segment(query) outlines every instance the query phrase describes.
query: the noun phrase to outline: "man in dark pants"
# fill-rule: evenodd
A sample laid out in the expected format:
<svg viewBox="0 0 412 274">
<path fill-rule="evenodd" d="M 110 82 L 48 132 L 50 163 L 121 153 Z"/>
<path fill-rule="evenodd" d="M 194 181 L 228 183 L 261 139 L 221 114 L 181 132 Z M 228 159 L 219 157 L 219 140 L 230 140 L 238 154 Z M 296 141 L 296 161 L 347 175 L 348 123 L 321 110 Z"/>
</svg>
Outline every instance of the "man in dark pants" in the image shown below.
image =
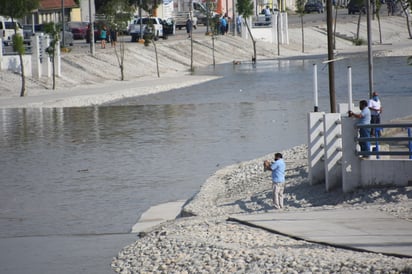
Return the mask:
<svg viewBox="0 0 412 274">
<path fill-rule="evenodd" d="M 361 111 L 359 114 L 353 113 L 352 111 L 348 111 L 349 117 L 354 117 L 358 119 L 358 125 L 369 125 L 371 120 L 371 116 L 370 111 L 368 107 L 368 102 L 365 100 L 361 100 L 363 101 L 360 101 L 359 107 Z M 370 128 L 359 128 L 359 135 L 361 138 L 364 137 L 370 137 Z M 360 147 L 362 152 L 363 151 L 370 151 L 370 143 L 369 141 L 367 142 L 359 142 Z"/>
<path fill-rule="evenodd" d="M 190 18 L 189 16 L 186 22 L 186 29 L 188 36 L 188 38 L 191 38 L 192 32 L 192 26 L 193 28 L 192 20 Z"/>
<path fill-rule="evenodd" d="M 381 118 L 380 120 L 380 115 L 382 111 L 381 101 L 380 100 L 377 92 L 375 91 L 373 94 L 372 98 L 369 100 L 368 105 L 369 108 L 371 113 L 371 124 L 380 124 Z M 380 132 L 379 130 L 375 130 L 375 128 L 372 128 L 371 131 L 371 136 L 375 136 L 378 137 L 380 136 Z"/>
</svg>

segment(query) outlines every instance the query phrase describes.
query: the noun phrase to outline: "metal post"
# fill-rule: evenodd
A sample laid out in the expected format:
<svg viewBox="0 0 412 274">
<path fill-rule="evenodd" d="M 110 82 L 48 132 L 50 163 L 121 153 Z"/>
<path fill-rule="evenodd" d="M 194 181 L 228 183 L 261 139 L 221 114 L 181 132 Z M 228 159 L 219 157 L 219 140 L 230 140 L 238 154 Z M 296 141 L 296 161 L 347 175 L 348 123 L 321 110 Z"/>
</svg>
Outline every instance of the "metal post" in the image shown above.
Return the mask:
<svg viewBox="0 0 412 274">
<path fill-rule="evenodd" d="M 412 142 L 410 141 L 408 141 L 409 152 L 411 153 L 412 151 Z M 411 128 L 409 128 L 407 129 L 408 135 L 409 139 L 411 136 Z M 412 154 L 410 154 L 409 157 L 409 159 L 412 159 Z"/>
<path fill-rule="evenodd" d="M 314 101 L 314 112 L 318 112 L 318 88 L 317 71 L 317 65 L 315 64 L 313 64 L 313 83 Z"/>
<path fill-rule="evenodd" d="M 348 110 L 351 111 L 352 109 L 352 79 L 351 66 L 348 66 Z"/>
<path fill-rule="evenodd" d="M 375 136 L 376 140 L 375 145 L 375 149 L 377 154 L 376 155 L 376 159 L 380 159 L 379 152 L 378 154 L 379 150 L 379 144 L 378 139 L 380 135 L 380 128 L 375 128 L 375 132 L 376 132 Z"/>
<path fill-rule="evenodd" d="M 280 15 L 281 13 L 280 8 L 277 13 L 277 46 L 278 56 L 280 56 L 280 30 L 281 32 L 280 27 Z M 280 3 L 280 0 L 278 0 L 278 3 Z"/>
</svg>

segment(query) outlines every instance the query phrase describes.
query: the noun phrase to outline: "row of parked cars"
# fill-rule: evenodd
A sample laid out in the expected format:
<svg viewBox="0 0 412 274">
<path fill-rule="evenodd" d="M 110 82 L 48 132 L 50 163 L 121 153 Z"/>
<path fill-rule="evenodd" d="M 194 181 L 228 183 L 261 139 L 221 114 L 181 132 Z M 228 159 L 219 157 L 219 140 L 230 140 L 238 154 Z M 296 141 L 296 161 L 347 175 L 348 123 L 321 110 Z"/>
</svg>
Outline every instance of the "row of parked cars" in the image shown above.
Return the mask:
<svg viewBox="0 0 412 274">
<path fill-rule="evenodd" d="M 322 0 L 308 0 L 305 5 L 304 8 L 305 13 L 309 13 L 314 12 L 323 13 L 324 11 L 324 5 Z M 359 13 L 359 12 L 366 13 L 366 10 L 365 5 L 363 1 L 355 0 L 350 0 L 347 6 L 348 12 L 348 14 L 352 14 Z"/>
<path fill-rule="evenodd" d="M 23 25 L 23 36 L 25 40 L 30 40 L 32 36 L 36 33 L 45 33 L 45 24 L 36 24 L 32 25 L 30 24 L 27 24 Z M 62 29 L 60 32 L 60 43 L 62 43 L 64 39 L 64 43 L 66 45 L 72 46 L 74 41 L 73 35 L 70 30 L 66 29 L 63 31 Z M 64 38 L 63 39 L 63 34 L 64 36 Z"/>
</svg>

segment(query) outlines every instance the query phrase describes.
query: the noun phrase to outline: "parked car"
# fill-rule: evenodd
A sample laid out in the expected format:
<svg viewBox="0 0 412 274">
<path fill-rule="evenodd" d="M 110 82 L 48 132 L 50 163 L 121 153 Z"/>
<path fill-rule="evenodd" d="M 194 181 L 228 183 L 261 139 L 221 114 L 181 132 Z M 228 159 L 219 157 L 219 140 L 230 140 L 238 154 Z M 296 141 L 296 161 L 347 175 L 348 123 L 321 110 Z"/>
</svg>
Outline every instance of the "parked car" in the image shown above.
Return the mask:
<svg viewBox="0 0 412 274">
<path fill-rule="evenodd" d="M 174 35 L 175 33 L 175 23 L 172 17 L 167 19 L 163 19 L 162 22 L 164 35 Z"/>
<path fill-rule="evenodd" d="M 152 36 L 155 41 L 159 39 L 160 38 L 167 39 L 167 34 L 164 32 L 163 25 L 164 24 L 162 19 L 157 17 L 147 17 L 145 18 L 137 18 L 132 22 L 134 23 L 129 26 L 129 33 L 131 36 L 131 40 L 132 42 L 136 42 L 141 36 L 143 36 L 147 35 Z M 142 28 L 142 33 L 143 35 L 140 34 Z"/>
<path fill-rule="evenodd" d="M 11 44 L 13 35 L 15 34 L 15 30 L 14 26 L 17 26 L 17 33 L 18 33 L 24 37 L 23 29 L 20 23 L 18 22 L 14 22 L 14 24 L 10 21 L 5 19 L 4 17 L 0 16 L 0 37 L 3 41 L 3 45 L 7 45 Z"/>
<path fill-rule="evenodd" d="M 72 21 L 74 22 L 68 22 L 67 25 L 67 30 L 69 30 L 71 31 L 73 35 L 73 39 L 77 40 L 81 40 L 86 38 L 88 26 L 89 23 L 87 22 L 76 22 Z"/>
<path fill-rule="evenodd" d="M 348 4 L 347 6 L 348 10 L 348 14 L 353 14 L 361 12 L 364 14 L 366 14 L 366 9 L 364 1 L 356 0 L 351 0 Z"/>
<path fill-rule="evenodd" d="M 66 30 L 64 32 L 64 41 L 66 45 L 73 46 L 74 41 L 73 36 L 73 35 L 70 31 Z M 29 37 L 33 36 L 32 25 L 26 25 L 24 26 L 25 32 L 25 37 Z M 35 24 L 34 27 L 35 33 L 45 33 L 45 31 L 44 24 Z M 63 31 L 60 31 L 60 43 L 62 43 L 63 37 Z"/>
<path fill-rule="evenodd" d="M 314 12 L 323 13 L 324 11 L 324 7 L 322 1 L 316 0 L 310 0 L 305 4 L 304 11 L 306 13 Z"/>
</svg>

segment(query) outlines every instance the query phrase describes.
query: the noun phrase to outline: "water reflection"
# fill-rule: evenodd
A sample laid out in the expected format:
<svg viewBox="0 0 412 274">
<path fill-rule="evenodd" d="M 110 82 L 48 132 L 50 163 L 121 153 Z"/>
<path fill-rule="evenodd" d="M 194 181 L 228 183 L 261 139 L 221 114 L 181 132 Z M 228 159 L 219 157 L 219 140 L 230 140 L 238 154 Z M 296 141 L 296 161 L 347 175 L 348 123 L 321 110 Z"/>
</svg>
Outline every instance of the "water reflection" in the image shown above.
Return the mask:
<svg viewBox="0 0 412 274">
<path fill-rule="evenodd" d="M 200 85 L 159 94 L 124 100 L 98 107 L 42 109 L 1 109 L 0 157 L 0 237 L 66 235 L 83 234 L 127 233 L 143 211 L 153 204 L 190 198 L 211 174 L 223 166 L 250 159 L 306 142 L 306 113 L 313 109 L 312 94 L 312 65 L 314 60 L 259 62 L 255 70 L 247 65 L 234 66 L 230 65 L 219 66 L 213 71 L 207 69 L 198 73 L 215 73 L 225 77 Z M 376 85 L 379 89 L 385 109 L 384 120 L 410 114 L 412 67 L 406 65 L 401 58 L 387 58 L 375 60 Z M 367 93 L 367 62 L 348 58 L 337 64 L 337 100 L 346 102 L 346 68 L 350 63 L 353 69 L 354 101 L 364 98 Z M 327 85 L 327 70 L 319 69 L 320 110 L 329 109 L 329 97 Z"/>
</svg>

